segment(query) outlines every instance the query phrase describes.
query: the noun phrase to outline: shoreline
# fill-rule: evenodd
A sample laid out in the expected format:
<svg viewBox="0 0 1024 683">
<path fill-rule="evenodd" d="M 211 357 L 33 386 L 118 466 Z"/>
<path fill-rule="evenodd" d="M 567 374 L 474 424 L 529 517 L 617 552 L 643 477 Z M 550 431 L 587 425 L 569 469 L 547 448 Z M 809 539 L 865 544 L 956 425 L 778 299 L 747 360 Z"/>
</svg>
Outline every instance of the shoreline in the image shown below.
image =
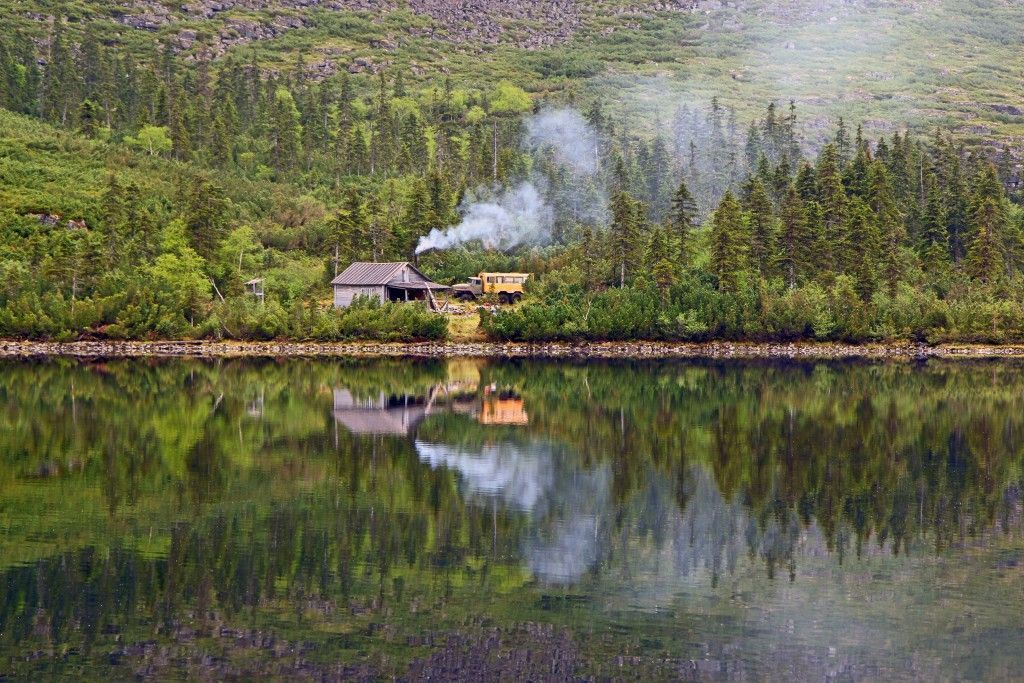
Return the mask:
<svg viewBox="0 0 1024 683">
<path fill-rule="evenodd" d="M 904 343 L 862 345 L 821 342 L 764 343 L 756 342 L 710 342 L 702 343 L 648 342 L 534 343 L 469 342 L 267 342 L 215 341 L 100 341 L 48 342 L 0 340 L 0 358 L 17 359 L 57 357 L 80 358 L 274 358 L 290 357 L 325 358 L 337 357 L 360 358 L 456 358 L 556 359 L 579 360 L 621 359 L 625 360 L 664 359 L 895 360 L 1024 358 L 1024 345 L 947 344 L 935 345 Z"/>
</svg>

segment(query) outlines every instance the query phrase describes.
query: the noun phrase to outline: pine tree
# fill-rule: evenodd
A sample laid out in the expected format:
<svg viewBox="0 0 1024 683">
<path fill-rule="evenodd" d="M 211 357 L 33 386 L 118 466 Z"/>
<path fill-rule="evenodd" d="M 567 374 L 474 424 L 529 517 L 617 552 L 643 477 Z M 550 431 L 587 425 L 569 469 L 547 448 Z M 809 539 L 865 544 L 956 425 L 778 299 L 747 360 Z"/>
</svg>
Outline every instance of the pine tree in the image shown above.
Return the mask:
<svg viewBox="0 0 1024 683">
<path fill-rule="evenodd" d="M 711 238 L 711 269 L 718 279 L 718 286 L 721 291 L 730 292 L 736 291 L 738 284 L 738 275 L 745 267 L 745 240 L 741 206 L 731 191 L 727 191 L 712 217 Z"/>
<path fill-rule="evenodd" d="M 775 219 L 773 213 L 771 200 L 762 182 L 754 178 L 750 195 L 745 207 L 750 238 L 749 249 L 750 267 L 762 277 L 768 277 L 775 248 Z"/>
<path fill-rule="evenodd" d="M 829 144 L 823 150 L 816 171 L 817 201 L 821 214 L 822 245 L 828 250 L 821 254 L 824 268 L 840 272 L 844 269 L 848 260 L 848 240 L 845 233 L 846 221 L 846 192 L 840 173 L 838 162 L 838 154 L 835 145 Z"/>
<path fill-rule="evenodd" d="M 697 207 L 696 202 L 690 192 L 684 178 L 680 184 L 673 198 L 669 226 L 677 245 L 677 261 L 681 266 L 686 267 L 690 264 L 692 244 L 692 233 L 696 229 L 697 213 Z"/>
<path fill-rule="evenodd" d="M 869 167 L 868 178 L 868 200 L 881 242 L 881 275 L 891 296 L 895 295 L 898 282 L 902 274 L 902 257 L 901 250 L 905 240 L 905 227 L 903 219 L 898 210 L 887 168 L 881 160 L 877 160 Z"/>
<path fill-rule="evenodd" d="M 610 229 L 610 248 L 619 277 L 619 287 L 625 287 L 627 275 L 632 276 L 636 264 L 638 260 L 640 228 L 638 224 L 639 214 L 639 203 L 631 197 L 628 192 L 620 190 L 614 196 L 611 202 L 612 219 Z"/>
<path fill-rule="evenodd" d="M 965 260 L 965 267 L 968 274 L 975 279 L 985 283 L 995 283 L 1001 278 L 1004 268 L 1002 258 L 997 245 L 995 237 L 987 224 L 981 223 L 976 235 L 972 241 Z M 987 206 L 980 209 L 985 213 L 991 214 L 998 210 L 987 201 Z"/>
<path fill-rule="evenodd" d="M 851 244 L 851 261 L 847 272 L 855 278 L 857 292 L 863 301 L 870 301 L 876 285 L 876 267 L 879 262 L 882 248 L 882 240 L 878 222 L 873 217 L 870 207 L 860 198 L 852 198 L 848 213 L 849 232 Z"/>
<path fill-rule="evenodd" d="M 279 87 L 275 91 L 270 113 L 271 156 L 273 167 L 279 171 L 287 173 L 297 167 L 301 147 L 302 129 L 299 110 L 291 93 L 285 87 Z"/>
<path fill-rule="evenodd" d="M 781 229 L 778 242 L 777 266 L 791 289 L 796 287 L 798 280 L 808 269 L 808 264 L 813 252 L 812 237 L 809 233 L 805 206 L 795 185 L 791 184 L 781 207 Z"/>
<path fill-rule="evenodd" d="M 921 224 L 921 255 L 926 268 L 926 272 L 935 272 L 941 269 L 949 257 L 948 236 L 946 228 L 947 224 L 944 201 L 934 173 L 929 173 L 925 180 L 925 206 Z"/>
</svg>

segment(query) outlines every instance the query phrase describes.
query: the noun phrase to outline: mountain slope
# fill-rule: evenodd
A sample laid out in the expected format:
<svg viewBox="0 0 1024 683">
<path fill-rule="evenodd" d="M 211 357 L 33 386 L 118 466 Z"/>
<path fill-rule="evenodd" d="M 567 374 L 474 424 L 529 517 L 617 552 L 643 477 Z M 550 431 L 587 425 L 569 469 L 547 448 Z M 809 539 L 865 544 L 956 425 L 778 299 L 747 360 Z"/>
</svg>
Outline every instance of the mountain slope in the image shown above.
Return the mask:
<svg viewBox="0 0 1024 683">
<path fill-rule="evenodd" d="M 614 102 L 649 119 L 653 111 L 666 116 L 682 99 L 705 101 L 716 95 L 745 111 L 761 107 L 767 100 L 797 100 L 812 129 L 825 129 L 828 116 L 864 120 L 873 133 L 904 126 L 951 128 L 972 142 L 1018 140 L 1024 133 L 1024 87 L 1019 77 L 1024 61 L 1018 48 L 1024 35 L 1024 5 L 1006 0 L 944 0 L 843 2 L 832 0 L 710 2 L 705 0 L 583 3 L 546 0 L 413 0 L 383 3 L 361 0 L 200 0 L 181 5 L 135 0 L 123 6 L 82 0 L 66 9 L 70 22 L 99 32 L 105 41 L 134 47 L 145 57 L 144 46 L 160 40 L 187 59 L 221 59 L 232 56 L 271 71 L 290 70 L 301 56 L 308 76 L 318 80 L 344 70 L 358 74 L 402 67 L 415 79 L 450 77 L 458 84 L 483 86 L 506 78 L 538 92 L 589 89 L 615 93 Z M 28 5 L 2 0 L 0 10 L 15 28 L 30 31 L 44 42 L 54 4 L 38 0 Z"/>
</svg>

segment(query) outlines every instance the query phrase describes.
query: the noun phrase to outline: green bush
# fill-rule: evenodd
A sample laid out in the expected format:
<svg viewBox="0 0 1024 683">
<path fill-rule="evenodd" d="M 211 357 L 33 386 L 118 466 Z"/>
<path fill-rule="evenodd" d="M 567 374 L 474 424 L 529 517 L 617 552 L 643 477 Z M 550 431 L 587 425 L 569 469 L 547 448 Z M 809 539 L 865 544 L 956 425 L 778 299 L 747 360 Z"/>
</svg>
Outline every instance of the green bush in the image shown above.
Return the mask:
<svg viewBox="0 0 1024 683">
<path fill-rule="evenodd" d="M 447 317 L 432 312 L 417 303 L 379 303 L 376 299 L 358 297 L 348 309 L 324 311 L 319 314 L 308 334 L 309 338 L 326 341 L 360 340 L 395 341 L 444 340 L 448 332 Z M 307 336 L 304 329 L 301 336 Z"/>
</svg>

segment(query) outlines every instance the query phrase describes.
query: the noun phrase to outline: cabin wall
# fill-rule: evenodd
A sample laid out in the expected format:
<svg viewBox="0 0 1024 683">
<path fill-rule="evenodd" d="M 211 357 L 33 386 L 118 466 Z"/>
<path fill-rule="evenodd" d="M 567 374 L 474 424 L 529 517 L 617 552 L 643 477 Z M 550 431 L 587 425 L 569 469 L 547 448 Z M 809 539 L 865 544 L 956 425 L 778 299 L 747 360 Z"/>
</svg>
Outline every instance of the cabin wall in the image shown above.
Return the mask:
<svg viewBox="0 0 1024 683">
<path fill-rule="evenodd" d="M 337 309 L 349 307 L 356 296 L 371 296 L 376 298 L 383 303 L 385 299 L 385 286 L 360 286 L 334 285 L 334 307 Z"/>
<path fill-rule="evenodd" d="M 401 282 L 428 282 L 428 279 L 418 273 L 418 272 L 408 265 L 406 265 L 392 280 L 392 282 L 400 283 Z"/>
</svg>

